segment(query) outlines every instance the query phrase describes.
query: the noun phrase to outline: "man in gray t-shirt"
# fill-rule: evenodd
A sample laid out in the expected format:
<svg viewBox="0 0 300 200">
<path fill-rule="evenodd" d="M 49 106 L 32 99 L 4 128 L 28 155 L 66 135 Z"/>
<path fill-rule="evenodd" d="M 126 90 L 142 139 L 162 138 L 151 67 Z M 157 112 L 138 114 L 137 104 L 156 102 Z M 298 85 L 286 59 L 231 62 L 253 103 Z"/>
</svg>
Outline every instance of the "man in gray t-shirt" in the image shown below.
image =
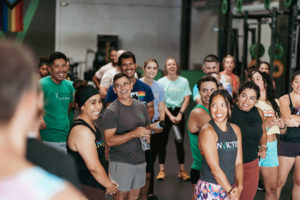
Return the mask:
<svg viewBox="0 0 300 200">
<path fill-rule="evenodd" d="M 140 137 L 150 138 L 150 131 L 149 126 L 150 122 L 145 105 L 138 101 L 131 98 L 131 94 L 132 84 L 128 76 L 122 73 L 115 75 L 115 76 L 113 82 L 113 88 L 118 97 L 116 100 L 107 107 L 104 113 L 102 126 L 103 126 L 106 143 L 110 148 L 109 161 L 109 172 L 113 180 L 119 184 L 119 188 L 115 199 L 126 199 L 122 197 L 128 196 L 129 199 L 138 199 L 141 188 L 145 185 L 146 171 L 145 154 L 142 148 Z"/>
</svg>

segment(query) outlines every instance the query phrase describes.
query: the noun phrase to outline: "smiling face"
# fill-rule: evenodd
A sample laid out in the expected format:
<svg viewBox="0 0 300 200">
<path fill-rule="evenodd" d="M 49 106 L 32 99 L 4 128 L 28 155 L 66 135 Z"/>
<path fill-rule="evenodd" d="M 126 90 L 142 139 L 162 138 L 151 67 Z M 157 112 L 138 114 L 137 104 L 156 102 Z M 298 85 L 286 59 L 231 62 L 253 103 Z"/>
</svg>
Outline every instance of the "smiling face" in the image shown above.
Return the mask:
<svg viewBox="0 0 300 200">
<path fill-rule="evenodd" d="M 219 63 L 215 62 L 205 62 L 204 66 L 203 67 L 203 72 L 208 75 L 210 75 L 214 73 L 218 74 L 219 70 Z"/>
<path fill-rule="evenodd" d="M 102 106 L 100 94 L 95 94 L 97 95 L 94 95 L 87 100 L 81 108 L 88 117 L 90 120 L 94 121 L 94 120 L 98 119 L 100 113 L 102 108 Z"/>
<path fill-rule="evenodd" d="M 212 102 L 210 108 L 210 112 L 212 117 L 215 122 L 226 122 L 227 118 L 228 109 L 228 105 L 227 105 L 225 100 L 222 95 L 217 95 L 213 97 Z"/>
<path fill-rule="evenodd" d="M 240 110 L 245 111 L 249 111 L 253 108 L 257 101 L 257 94 L 255 90 L 253 89 L 247 88 L 243 90 L 238 97 L 238 101 L 237 104 L 240 109 Z"/>
<path fill-rule="evenodd" d="M 294 93 L 299 94 L 300 94 L 300 75 L 296 75 L 294 79 L 291 84 L 291 86 L 293 90 Z"/>
<path fill-rule="evenodd" d="M 253 74 L 251 78 L 252 80 L 260 89 L 261 90 L 265 89 L 265 83 L 264 83 L 262 75 L 258 72 L 257 72 L 253 73 Z"/>
<path fill-rule="evenodd" d="M 235 67 L 235 65 L 234 61 L 232 57 L 229 57 L 225 58 L 223 65 L 225 66 L 223 66 L 226 71 L 231 72 L 232 72 Z"/>
<path fill-rule="evenodd" d="M 114 66 L 117 65 L 118 60 L 117 51 L 116 50 L 112 50 L 110 53 L 110 60 Z"/>
<path fill-rule="evenodd" d="M 66 60 L 62 59 L 58 59 L 54 60 L 53 64 L 49 67 L 49 71 L 51 75 L 52 80 L 57 84 L 61 83 L 67 76 L 69 68 L 67 64 Z"/>
<path fill-rule="evenodd" d="M 144 75 L 145 77 L 151 79 L 155 79 L 153 78 L 157 75 L 158 71 L 158 67 L 156 62 L 150 61 L 146 66 L 145 68 L 144 66 Z"/>
<path fill-rule="evenodd" d="M 177 65 L 175 60 L 173 59 L 168 59 L 166 62 L 166 70 L 168 75 L 177 75 L 178 66 Z"/>
<path fill-rule="evenodd" d="M 217 87 L 216 83 L 211 81 L 209 81 L 205 82 L 201 83 L 201 84 L 200 88 L 199 93 L 201 97 L 201 101 L 203 105 L 207 107 L 209 104 L 209 100 L 212 93 L 216 90 L 217 90 Z"/>
<path fill-rule="evenodd" d="M 136 66 L 137 67 L 135 62 L 134 62 L 133 58 L 129 57 L 131 58 L 123 58 L 121 61 L 121 72 L 127 75 L 130 79 L 133 78 L 136 70 Z"/>
<path fill-rule="evenodd" d="M 113 87 L 114 91 L 117 95 L 119 99 L 123 100 L 127 100 L 131 98 L 131 91 L 133 87 L 129 79 L 123 76 L 115 81 Z"/>
</svg>

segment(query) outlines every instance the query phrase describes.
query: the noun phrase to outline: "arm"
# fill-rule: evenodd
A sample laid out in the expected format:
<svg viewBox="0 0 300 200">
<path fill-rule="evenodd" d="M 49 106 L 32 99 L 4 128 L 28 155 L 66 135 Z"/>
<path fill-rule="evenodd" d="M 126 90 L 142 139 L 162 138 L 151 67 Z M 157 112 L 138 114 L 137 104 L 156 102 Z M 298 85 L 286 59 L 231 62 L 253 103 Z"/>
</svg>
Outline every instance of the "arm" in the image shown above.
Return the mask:
<svg viewBox="0 0 300 200">
<path fill-rule="evenodd" d="M 100 95 L 102 99 L 105 99 L 108 89 L 109 88 L 104 87 L 100 87 Z"/>
<path fill-rule="evenodd" d="M 112 182 L 109 178 L 106 172 L 100 162 L 99 159 L 96 146 L 95 145 L 95 137 L 93 133 L 86 127 L 82 126 L 78 126 L 73 128 L 70 134 L 69 139 L 69 143 L 70 143 L 69 147 L 73 150 L 78 152 L 84 161 L 84 162 L 94 178 L 98 182 L 102 185 L 107 189 L 107 192 L 112 193 L 116 192 L 117 188 L 117 185 Z"/>
<path fill-rule="evenodd" d="M 92 79 L 92 80 L 94 83 L 94 84 L 99 91 L 100 88 L 100 82 L 96 76 L 95 74 Z"/>
<path fill-rule="evenodd" d="M 160 102 L 158 106 L 158 108 L 160 115 L 159 119 L 160 121 L 164 121 L 165 119 L 165 103 L 164 102 Z"/>
<path fill-rule="evenodd" d="M 150 121 L 151 121 L 154 115 L 154 103 L 152 100 L 150 103 L 149 101 L 146 105 L 148 116 Z"/>
<path fill-rule="evenodd" d="M 237 155 L 236 159 L 235 168 L 235 178 L 236 186 L 229 195 L 231 199 L 232 195 L 238 199 L 243 189 L 243 166 L 242 147 L 242 138 L 240 129 L 237 125 L 233 124 L 231 124 L 234 130 L 237 137 L 238 143 Z"/>
<path fill-rule="evenodd" d="M 179 113 L 178 113 L 176 117 L 177 121 L 178 124 L 182 119 L 182 114 L 180 112 L 184 113 L 187 108 L 189 104 L 190 96 L 188 96 L 190 95 L 186 96 L 185 95 L 184 100 Z"/>
<path fill-rule="evenodd" d="M 300 120 L 298 120 L 299 116 L 293 115 L 292 116 L 291 111 L 289 105 L 289 100 L 288 95 L 283 95 L 285 96 L 280 97 L 279 102 L 280 102 L 280 106 L 284 120 L 287 127 L 298 127 L 300 124 Z"/>
<path fill-rule="evenodd" d="M 258 155 L 262 158 L 265 158 L 266 154 L 267 146 L 266 147 L 267 141 L 267 135 L 265 125 L 265 121 L 264 123 L 265 119 L 264 116 L 263 111 L 258 108 L 257 108 L 261 117 L 262 121 L 262 128 L 263 132 L 260 142 L 260 147 Z"/>
<path fill-rule="evenodd" d="M 116 128 L 108 129 L 104 130 L 104 134 L 106 143 L 109 147 L 114 146 L 118 146 L 123 144 L 134 138 L 143 137 L 149 137 L 150 133 L 150 130 L 144 127 L 137 127 L 137 128 L 131 131 L 121 135 L 116 135 Z"/>
<path fill-rule="evenodd" d="M 210 115 L 204 110 L 200 108 L 196 108 L 194 109 L 193 109 L 191 113 L 190 112 L 188 127 L 187 127 L 190 132 L 193 133 L 199 132 L 204 125 L 205 124 L 211 120 Z"/>
<path fill-rule="evenodd" d="M 176 123 L 176 119 L 175 116 L 172 115 L 172 114 L 167 107 L 166 105 L 165 108 L 165 112 L 167 116 L 168 116 L 171 122 L 175 124 Z"/>
<path fill-rule="evenodd" d="M 228 193 L 232 188 L 232 187 L 227 178 L 224 172 L 221 168 L 219 164 L 219 159 L 217 150 L 216 145 L 217 140 L 217 136 L 215 132 L 212 127 L 208 124 L 207 124 L 201 129 L 198 140 L 199 147 L 203 153 L 206 161 L 208 165 L 213 176 L 219 185 Z"/>
</svg>

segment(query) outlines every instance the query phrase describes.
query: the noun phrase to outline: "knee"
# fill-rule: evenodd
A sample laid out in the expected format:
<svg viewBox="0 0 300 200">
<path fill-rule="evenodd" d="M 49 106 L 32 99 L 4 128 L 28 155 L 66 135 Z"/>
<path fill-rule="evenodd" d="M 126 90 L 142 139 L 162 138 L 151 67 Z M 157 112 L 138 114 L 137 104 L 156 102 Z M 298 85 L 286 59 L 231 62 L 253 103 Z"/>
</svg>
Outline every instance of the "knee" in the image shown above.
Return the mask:
<svg viewBox="0 0 300 200">
<path fill-rule="evenodd" d="M 300 177 L 299 176 L 297 177 L 294 176 L 293 180 L 294 184 L 295 185 L 299 187 L 300 187 Z"/>
<path fill-rule="evenodd" d="M 278 182 L 277 187 L 281 188 L 285 185 L 286 181 L 286 179 L 278 179 Z"/>
</svg>

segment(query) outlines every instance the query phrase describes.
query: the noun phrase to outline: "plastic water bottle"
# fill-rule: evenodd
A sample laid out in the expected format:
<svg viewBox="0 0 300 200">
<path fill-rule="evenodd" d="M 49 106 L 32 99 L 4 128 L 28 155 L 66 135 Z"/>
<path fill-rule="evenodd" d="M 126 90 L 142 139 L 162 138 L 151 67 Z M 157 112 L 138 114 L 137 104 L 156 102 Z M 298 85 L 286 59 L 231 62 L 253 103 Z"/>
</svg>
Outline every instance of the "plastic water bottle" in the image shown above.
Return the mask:
<svg viewBox="0 0 300 200">
<path fill-rule="evenodd" d="M 182 140 L 182 136 L 179 129 L 177 125 L 172 125 L 172 131 L 173 131 L 176 142 L 178 143 L 182 142 L 183 138 Z"/>
<path fill-rule="evenodd" d="M 150 143 L 148 142 L 146 137 L 140 137 L 141 142 L 143 151 L 151 150 L 150 149 Z"/>
</svg>

